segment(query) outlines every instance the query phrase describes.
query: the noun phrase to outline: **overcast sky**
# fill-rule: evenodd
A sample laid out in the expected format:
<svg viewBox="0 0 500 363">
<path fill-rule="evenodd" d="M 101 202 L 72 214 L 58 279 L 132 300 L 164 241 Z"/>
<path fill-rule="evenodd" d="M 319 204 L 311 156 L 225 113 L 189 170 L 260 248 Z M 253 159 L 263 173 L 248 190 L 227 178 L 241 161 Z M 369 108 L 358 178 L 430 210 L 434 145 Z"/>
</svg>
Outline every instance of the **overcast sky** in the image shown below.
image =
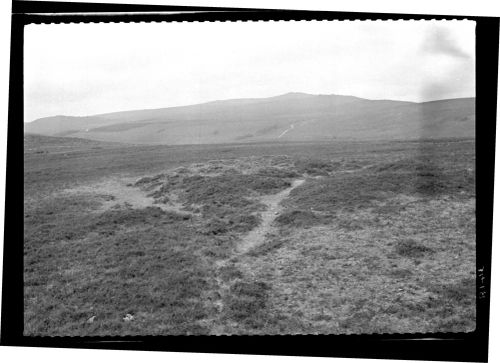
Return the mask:
<svg viewBox="0 0 500 363">
<path fill-rule="evenodd" d="M 389 99 L 421 102 L 438 99 L 475 96 L 475 23 L 467 21 L 430 22 L 416 21 L 347 22 L 287 22 L 90 24 L 29 25 L 25 29 L 25 122 L 46 116 L 63 115 L 83 116 L 117 111 L 186 105 L 215 100 L 248 97 L 268 97 L 290 92 L 350 95 L 372 99 Z"/>
</svg>

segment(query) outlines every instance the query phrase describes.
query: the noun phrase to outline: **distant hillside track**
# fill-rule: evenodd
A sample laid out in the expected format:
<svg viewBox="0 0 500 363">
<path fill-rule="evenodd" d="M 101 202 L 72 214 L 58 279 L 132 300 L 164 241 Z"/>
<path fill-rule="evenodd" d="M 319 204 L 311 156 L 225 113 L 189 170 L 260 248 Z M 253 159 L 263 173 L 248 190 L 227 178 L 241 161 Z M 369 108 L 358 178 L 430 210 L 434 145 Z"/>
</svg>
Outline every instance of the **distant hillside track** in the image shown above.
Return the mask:
<svg viewBox="0 0 500 363">
<path fill-rule="evenodd" d="M 450 99 L 419 103 L 385 100 L 369 100 L 350 96 L 328 95 L 312 95 L 300 93 L 290 93 L 281 96 L 257 99 L 242 99 L 218 101 L 188 106 L 111 113 L 84 117 L 58 116 L 39 119 L 25 124 L 25 132 L 50 136 L 76 137 L 94 140 L 144 144 L 166 144 L 171 145 L 241 143 L 271 141 L 318 141 L 341 140 L 353 141 L 372 140 L 409 140 L 447 138 L 469 138 L 475 136 L 475 98 Z"/>
</svg>

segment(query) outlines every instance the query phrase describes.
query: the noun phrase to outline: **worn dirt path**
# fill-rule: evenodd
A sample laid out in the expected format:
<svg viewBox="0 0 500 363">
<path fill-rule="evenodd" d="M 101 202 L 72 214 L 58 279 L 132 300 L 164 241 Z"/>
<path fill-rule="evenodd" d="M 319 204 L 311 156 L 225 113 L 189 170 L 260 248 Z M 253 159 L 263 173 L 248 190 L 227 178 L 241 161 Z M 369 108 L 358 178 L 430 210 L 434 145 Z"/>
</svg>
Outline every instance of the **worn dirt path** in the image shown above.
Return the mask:
<svg viewBox="0 0 500 363">
<path fill-rule="evenodd" d="M 277 194 L 265 196 L 260 201 L 267 206 L 266 210 L 261 215 L 262 222 L 259 226 L 251 231 L 245 236 L 242 239 L 238 246 L 237 251 L 240 253 L 244 253 L 257 246 L 264 243 L 267 234 L 270 232 L 272 228 L 271 224 L 280 212 L 281 210 L 280 202 L 288 196 L 292 190 L 304 183 L 305 179 L 298 179 L 293 181 L 291 186 Z"/>
<path fill-rule="evenodd" d="M 265 242 L 266 236 L 273 228 L 272 223 L 281 211 L 280 202 L 288 196 L 292 190 L 305 182 L 305 179 L 298 179 L 293 181 L 291 186 L 277 194 L 264 196 L 259 201 L 267 206 L 266 210 L 261 213 L 261 224 L 242 238 L 236 247 L 236 252 L 231 258 L 237 257 L 241 258 L 244 254 L 253 248 Z M 226 267 L 230 263 L 230 259 L 216 261 L 215 265 L 217 272 L 215 279 L 216 284 L 218 287 L 218 294 L 219 298 L 212 302 L 218 311 L 218 316 L 206 322 L 210 325 L 210 335 L 224 335 L 225 323 L 221 323 L 224 310 L 224 298 L 229 294 L 229 290 L 231 285 L 231 281 L 223 281 L 220 271 Z"/>
</svg>

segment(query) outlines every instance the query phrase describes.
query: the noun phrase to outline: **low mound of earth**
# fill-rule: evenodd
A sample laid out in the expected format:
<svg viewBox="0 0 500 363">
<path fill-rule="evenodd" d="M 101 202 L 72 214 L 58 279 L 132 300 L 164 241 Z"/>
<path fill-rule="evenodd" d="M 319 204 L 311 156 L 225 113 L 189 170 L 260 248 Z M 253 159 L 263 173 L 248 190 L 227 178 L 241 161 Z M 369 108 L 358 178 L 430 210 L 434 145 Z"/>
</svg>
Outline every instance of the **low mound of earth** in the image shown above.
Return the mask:
<svg viewBox="0 0 500 363">
<path fill-rule="evenodd" d="M 104 177 L 98 181 L 66 188 L 25 207 L 25 334 L 95 335 L 146 334 L 312 334 L 385 333 L 472 331 L 475 327 L 475 202 L 473 144 L 457 148 L 452 142 L 434 147 L 420 147 L 417 153 L 365 156 L 314 158 L 283 155 L 225 158 L 170 168 L 140 177 Z"/>
<path fill-rule="evenodd" d="M 58 116 L 39 119 L 25 124 L 25 132 L 53 136 L 67 136 L 106 141 L 146 144 L 213 144 L 230 143 L 344 140 L 407 140 L 448 137 L 452 138 L 475 137 L 475 98 L 451 99 L 420 103 L 385 100 L 371 100 L 350 96 L 328 95 L 314 95 L 299 93 L 292 93 L 270 98 L 227 100 L 188 106 L 146 110 L 129 111 L 82 117 Z"/>
<path fill-rule="evenodd" d="M 45 154 L 49 153 L 54 154 L 62 154 L 80 151 L 97 150 L 113 148 L 124 146 L 118 143 L 97 141 L 80 138 L 45 136 L 34 134 L 28 134 L 30 133 L 24 135 L 23 145 L 24 147 L 24 154 Z"/>
</svg>

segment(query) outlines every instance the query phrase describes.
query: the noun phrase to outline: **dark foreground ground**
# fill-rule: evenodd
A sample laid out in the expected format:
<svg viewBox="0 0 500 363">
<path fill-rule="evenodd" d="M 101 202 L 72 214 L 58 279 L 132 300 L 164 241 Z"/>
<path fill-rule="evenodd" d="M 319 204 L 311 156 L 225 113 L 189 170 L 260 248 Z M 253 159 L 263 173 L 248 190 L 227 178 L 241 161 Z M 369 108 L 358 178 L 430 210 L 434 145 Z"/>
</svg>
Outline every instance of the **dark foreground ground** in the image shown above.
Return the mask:
<svg viewBox="0 0 500 363">
<path fill-rule="evenodd" d="M 127 146 L 72 139 L 25 136 L 24 169 L 25 335 L 218 334 L 368 333 L 468 331 L 475 329 L 475 157 L 473 140 L 439 140 L 425 142 L 252 144 L 201 146 Z"/>
</svg>

